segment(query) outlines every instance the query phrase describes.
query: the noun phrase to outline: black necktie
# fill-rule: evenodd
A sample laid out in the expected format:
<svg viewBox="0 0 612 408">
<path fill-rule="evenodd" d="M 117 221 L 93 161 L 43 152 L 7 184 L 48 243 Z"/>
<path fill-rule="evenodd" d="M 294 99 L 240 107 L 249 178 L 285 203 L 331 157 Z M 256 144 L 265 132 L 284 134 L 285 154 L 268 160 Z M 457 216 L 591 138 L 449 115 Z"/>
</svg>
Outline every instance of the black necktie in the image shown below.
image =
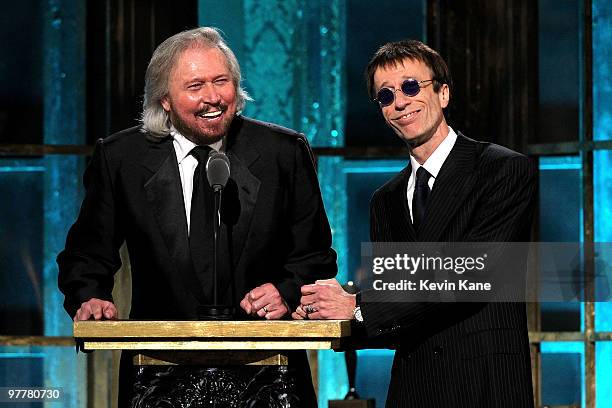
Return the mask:
<svg viewBox="0 0 612 408">
<path fill-rule="evenodd" d="M 421 166 L 417 169 L 415 187 L 412 202 L 412 206 L 413 224 L 416 231 L 418 231 L 421 224 L 424 218 L 428 196 L 430 192 L 428 181 L 431 176 L 424 167 Z"/>
<path fill-rule="evenodd" d="M 194 173 L 191 206 L 189 243 L 193 262 L 196 274 L 201 276 L 206 273 L 212 270 L 214 252 L 213 231 L 213 219 L 214 193 L 208 182 L 206 174 L 206 165 L 211 148 L 207 146 L 195 146 L 190 153 L 199 161 Z"/>
</svg>

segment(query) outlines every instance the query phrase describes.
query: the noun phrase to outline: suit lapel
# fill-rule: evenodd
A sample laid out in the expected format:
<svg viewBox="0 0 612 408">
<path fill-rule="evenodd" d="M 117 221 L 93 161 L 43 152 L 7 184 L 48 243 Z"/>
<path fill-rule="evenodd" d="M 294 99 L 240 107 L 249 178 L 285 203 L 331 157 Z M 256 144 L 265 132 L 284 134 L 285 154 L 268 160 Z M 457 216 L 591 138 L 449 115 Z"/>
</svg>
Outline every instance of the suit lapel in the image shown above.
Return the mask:
<svg viewBox="0 0 612 408">
<path fill-rule="evenodd" d="M 160 143 L 151 142 L 147 154 L 140 163 L 154 173 L 145 184 L 144 188 L 147 200 L 157 221 L 161 233 L 173 262 L 187 287 L 192 289 L 198 300 L 203 301 L 202 284 L 196 281 L 189 249 L 187 223 L 178 165 L 171 138 L 167 139 Z"/>
<path fill-rule="evenodd" d="M 234 221 L 226 221 L 227 228 L 231 228 L 232 234 L 234 267 L 238 264 L 243 251 L 246 238 L 249 232 L 258 195 L 260 184 L 260 180 L 251 173 L 247 167 L 236 154 L 228 152 L 228 156 L 230 160 L 232 179 L 235 183 L 236 187 L 236 191 L 233 195 L 237 198 L 238 206 L 232 205 L 232 212 L 233 216 L 229 217 L 234 219 Z M 226 202 L 230 200 L 229 193 Z"/>
<path fill-rule="evenodd" d="M 231 175 L 228 187 L 235 189 L 224 192 L 224 221 L 230 234 L 233 264 L 235 268 L 240 260 L 243 252 L 245 243 L 250 229 L 261 181 L 251 172 L 250 168 L 259 158 L 258 150 L 243 131 L 244 122 L 241 117 L 236 117 L 228 135 L 227 154 L 230 161 Z"/>
<path fill-rule="evenodd" d="M 476 161 L 477 143 L 459 133 L 457 140 L 454 146 L 439 172 L 429 197 L 425 217 L 418 236 L 419 241 L 426 242 L 439 242 L 444 231 L 448 226 L 450 221 L 460 207 L 462 203 L 472 190 L 475 180 L 473 169 Z"/>
<path fill-rule="evenodd" d="M 416 233 L 411 220 L 407 199 L 407 186 L 411 171 L 410 161 L 408 164 L 392 182 L 387 193 L 387 198 L 384 203 L 385 207 L 384 213 L 397 218 L 389 220 L 388 225 L 394 226 L 389 229 L 390 236 L 385 238 L 388 242 L 413 242 L 416 238 Z"/>
</svg>

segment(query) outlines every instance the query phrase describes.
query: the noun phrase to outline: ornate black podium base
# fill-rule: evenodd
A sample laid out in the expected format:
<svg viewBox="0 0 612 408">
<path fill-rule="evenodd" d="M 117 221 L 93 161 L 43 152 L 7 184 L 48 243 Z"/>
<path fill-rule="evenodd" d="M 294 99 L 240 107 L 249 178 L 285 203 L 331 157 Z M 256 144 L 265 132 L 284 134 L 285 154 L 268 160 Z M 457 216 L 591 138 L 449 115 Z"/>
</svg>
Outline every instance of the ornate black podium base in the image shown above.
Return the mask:
<svg viewBox="0 0 612 408">
<path fill-rule="evenodd" d="M 295 375 L 285 366 L 237 366 L 218 368 L 195 366 L 134 366 L 135 374 L 134 391 L 131 408 L 200 408 L 208 407 L 223 408 L 289 408 L 302 407 L 296 391 Z"/>
</svg>

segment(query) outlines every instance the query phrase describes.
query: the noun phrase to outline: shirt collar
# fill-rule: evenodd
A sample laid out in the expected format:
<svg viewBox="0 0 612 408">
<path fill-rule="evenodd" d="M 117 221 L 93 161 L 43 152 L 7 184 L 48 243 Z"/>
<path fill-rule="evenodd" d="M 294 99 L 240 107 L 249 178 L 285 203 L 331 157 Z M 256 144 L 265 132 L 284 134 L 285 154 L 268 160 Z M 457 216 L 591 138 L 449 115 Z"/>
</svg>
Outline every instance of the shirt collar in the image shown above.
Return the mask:
<svg viewBox="0 0 612 408">
<path fill-rule="evenodd" d="M 198 145 L 188 139 L 179 132 L 172 126 L 170 130 L 170 135 L 173 137 L 174 141 L 175 152 L 177 157 L 177 162 L 180 164 L 189 154 L 193 148 Z M 217 151 L 222 151 L 225 138 L 209 145 L 213 149 Z"/>
<path fill-rule="evenodd" d="M 457 139 L 457 135 L 453 129 L 449 126 L 449 133 L 422 166 L 431 174 L 434 179 L 436 179 L 441 168 L 453 147 Z M 410 156 L 413 179 L 415 176 L 416 170 L 421 166 L 413 156 Z"/>
</svg>

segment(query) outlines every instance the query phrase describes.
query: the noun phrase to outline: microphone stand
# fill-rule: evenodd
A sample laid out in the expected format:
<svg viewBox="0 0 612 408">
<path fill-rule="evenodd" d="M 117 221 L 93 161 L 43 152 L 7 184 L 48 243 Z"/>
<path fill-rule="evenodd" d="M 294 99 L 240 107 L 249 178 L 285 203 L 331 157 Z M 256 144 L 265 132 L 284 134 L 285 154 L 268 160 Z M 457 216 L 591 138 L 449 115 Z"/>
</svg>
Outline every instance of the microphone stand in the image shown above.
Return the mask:
<svg viewBox="0 0 612 408">
<path fill-rule="evenodd" d="M 218 268 L 219 246 L 220 224 L 220 213 L 219 213 L 221 201 L 222 189 L 218 186 L 214 186 L 214 200 L 213 223 L 214 250 L 213 263 L 213 304 L 216 305 L 218 304 Z"/>
<path fill-rule="evenodd" d="M 220 217 L 221 200 L 223 187 L 219 185 L 213 185 L 214 197 L 213 226 L 213 299 L 212 305 L 202 305 L 198 307 L 198 320 L 233 320 L 235 315 L 235 309 L 229 305 L 219 305 L 218 298 L 218 269 L 220 226 L 221 222 Z"/>
</svg>

